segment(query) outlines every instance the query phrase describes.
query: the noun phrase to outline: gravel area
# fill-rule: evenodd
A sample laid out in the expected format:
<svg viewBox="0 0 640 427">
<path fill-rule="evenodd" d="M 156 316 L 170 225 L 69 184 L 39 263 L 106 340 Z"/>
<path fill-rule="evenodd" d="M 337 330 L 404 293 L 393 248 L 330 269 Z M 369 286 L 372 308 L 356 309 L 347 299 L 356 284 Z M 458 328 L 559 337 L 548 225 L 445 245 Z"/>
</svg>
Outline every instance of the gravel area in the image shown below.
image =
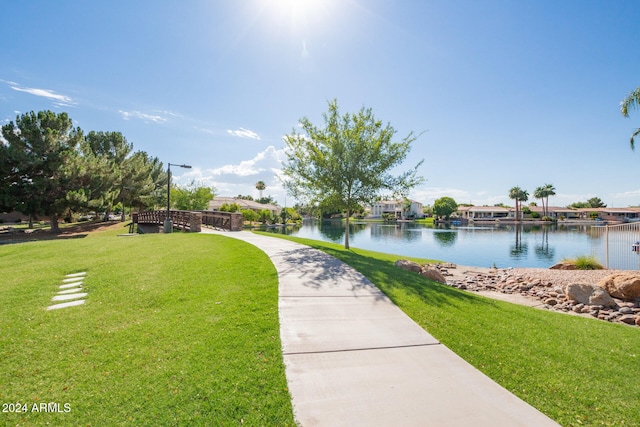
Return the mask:
<svg viewBox="0 0 640 427">
<path fill-rule="evenodd" d="M 573 283 L 578 283 L 595 284 L 604 278 L 616 273 L 628 273 L 632 271 L 628 270 L 609 270 L 605 269 L 601 270 L 556 270 L 540 268 L 514 268 L 509 270 L 511 276 L 520 276 L 529 281 L 536 279 L 540 279 L 544 283 L 550 283 L 554 286 L 561 286 Z"/>
</svg>

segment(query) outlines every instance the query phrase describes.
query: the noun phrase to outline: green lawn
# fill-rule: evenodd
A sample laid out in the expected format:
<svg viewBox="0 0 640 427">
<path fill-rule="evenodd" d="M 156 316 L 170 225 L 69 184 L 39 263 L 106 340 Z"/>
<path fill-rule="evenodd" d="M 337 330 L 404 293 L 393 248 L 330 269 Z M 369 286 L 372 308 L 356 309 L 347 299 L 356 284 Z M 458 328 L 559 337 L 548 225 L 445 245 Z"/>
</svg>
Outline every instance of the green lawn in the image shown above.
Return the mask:
<svg viewBox="0 0 640 427">
<path fill-rule="evenodd" d="M 356 249 L 346 250 L 340 245 L 265 233 L 269 235 L 300 242 L 324 251 L 348 263 L 366 276 L 392 299 L 400 308 L 445 345 L 502 385 L 564 426 L 634 426 L 640 423 L 640 328 L 632 327 L 525 307 L 485 298 L 432 282 L 417 275 L 394 267 L 393 262 L 402 257 Z"/>
<path fill-rule="evenodd" d="M 25 413 L 0 413 L 0 425 L 151 426 L 193 425 L 198 426 L 238 425 L 263 426 L 294 425 L 282 360 L 277 308 L 277 273 L 266 255 L 251 245 L 219 236 L 176 233 L 125 237 L 115 236 L 127 230 L 120 229 L 74 239 L 0 245 L 0 404 L 27 404 Z M 88 294 L 85 305 L 46 312 L 65 274 L 86 271 L 85 290 Z M 67 413 L 33 412 L 42 403 L 58 403 Z"/>
<path fill-rule="evenodd" d="M 277 274 L 265 254 L 246 243 L 214 235 L 183 234 L 116 237 L 121 229 L 72 239 L 0 245 L 0 404 L 27 404 L 27 413 L 0 413 L 0 425 L 81 425 L 86 426 L 155 425 L 232 425 L 271 426 L 294 425 L 281 356 L 277 310 Z M 443 286 L 392 266 L 396 256 L 355 249 L 346 251 L 339 245 L 280 236 L 308 244 L 342 259 L 366 275 L 431 334 L 502 385 L 565 426 L 632 426 L 640 419 L 640 364 L 640 329 L 529 308 L 492 300 Z M 65 274 L 86 271 L 85 289 L 88 293 L 86 305 L 54 311 L 46 311 Z M 68 404 L 69 413 L 31 412 L 42 403 Z"/>
</svg>

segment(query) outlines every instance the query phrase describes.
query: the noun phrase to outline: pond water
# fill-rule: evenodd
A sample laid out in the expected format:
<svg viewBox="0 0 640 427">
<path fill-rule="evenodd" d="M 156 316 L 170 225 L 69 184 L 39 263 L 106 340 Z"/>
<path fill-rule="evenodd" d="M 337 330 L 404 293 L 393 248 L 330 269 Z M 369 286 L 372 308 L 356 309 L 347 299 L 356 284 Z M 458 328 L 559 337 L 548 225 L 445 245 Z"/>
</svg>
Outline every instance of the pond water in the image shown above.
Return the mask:
<svg viewBox="0 0 640 427">
<path fill-rule="evenodd" d="M 522 225 L 448 226 L 440 225 L 436 227 L 412 223 L 399 223 L 395 224 L 352 222 L 350 226 L 350 246 L 374 251 L 439 260 L 456 264 L 487 267 L 495 266 L 499 268 L 512 267 L 536 267 L 547 268 L 565 258 L 573 258 L 583 255 L 595 255 L 604 265 L 603 244 L 602 238 L 592 231 L 592 225 Z M 306 221 L 300 226 L 267 229 L 275 233 L 284 233 L 300 237 L 344 244 L 345 225 L 339 221 Z M 632 269 L 640 269 L 640 254 L 636 253 L 613 265 L 609 264 L 611 268 Z"/>
</svg>

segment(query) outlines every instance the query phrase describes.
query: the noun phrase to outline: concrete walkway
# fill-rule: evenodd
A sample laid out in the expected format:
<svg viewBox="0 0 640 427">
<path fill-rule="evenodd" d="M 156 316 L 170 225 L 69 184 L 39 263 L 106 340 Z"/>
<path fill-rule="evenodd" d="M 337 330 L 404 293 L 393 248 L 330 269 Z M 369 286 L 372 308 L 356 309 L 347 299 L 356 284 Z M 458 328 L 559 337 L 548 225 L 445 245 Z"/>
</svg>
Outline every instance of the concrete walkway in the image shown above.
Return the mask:
<svg viewBox="0 0 640 427">
<path fill-rule="evenodd" d="M 218 234 L 243 240 L 260 248 L 272 259 L 279 276 L 279 317 L 286 375 L 296 420 L 302 427 L 321 426 L 475 426 L 527 426 L 559 426 L 547 417 L 500 386 L 445 347 L 407 316 L 363 276 L 342 262 L 320 251 L 293 242 L 246 232 L 225 232 Z"/>
</svg>

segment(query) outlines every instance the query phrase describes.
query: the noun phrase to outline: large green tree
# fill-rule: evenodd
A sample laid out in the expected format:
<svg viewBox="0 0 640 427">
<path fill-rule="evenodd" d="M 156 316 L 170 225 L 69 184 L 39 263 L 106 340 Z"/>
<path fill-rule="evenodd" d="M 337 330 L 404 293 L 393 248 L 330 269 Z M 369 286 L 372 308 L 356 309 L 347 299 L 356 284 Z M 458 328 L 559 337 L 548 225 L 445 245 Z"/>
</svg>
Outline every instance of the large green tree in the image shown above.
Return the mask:
<svg viewBox="0 0 640 427">
<path fill-rule="evenodd" d="M 83 138 L 82 130 L 74 127 L 72 121 L 66 113 L 56 113 L 49 111 L 32 112 L 16 117 L 16 121 L 2 126 L 2 135 L 6 143 L 3 155 L 8 162 L 10 171 L 9 184 L 0 191 L 5 194 L 2 199 L 11 203 L 13 208 L 32 218 L 37 215 L 50 216 L 52 232 L 58 232 L 58 218 L 71 206 L 75 206 L 83 196 L 78 192 L 82 187 L 82 179 L 87 175 L 78 153 L 78 147 Z"/>
<path fill-rule="evenodd" d="M 72 127 L 72 122 L 66 113 L 57 114 L 50 111 L 24 114 L 2 127 L 0 138 L 0 211 L 18 210 L 32 218 L 39 215 L 51 216 L 51 227 L 54 232 L 58 230 L 58 217 L 75 212 L 93 209 L 110 211 L 116 201 L 143 209 L 166 204 L 166 174 L 159 159 L 150 157 L 144 152 L 131 153 L 132 147 L 120 132 L 91 132 L 85 137 L 80 129 Z"/>
<path fill-rule="evenodd" d="M 171 203 L 173 207 L 179 210 L 196 211 L 208 209 L 209 203 L 214 197 L 215 188 L 203 186 L 192 181 L 189 185 L 185 186 L 174 185 L 171 191 Z"/>
<path fill-rule="evenodd" d="M 90 166 L 93 170 L 92 177 L 97 178 L 92 180 L 92 204 L 105 212 L 105 220 L 107 220 L 114 206 L 118 200 L 122 200 L 125 187 L 129 188 L 129 183 L 125 181 L 125 175 L 127 171 L 126 163 L 134 146 L 119 132 L 99 132 L 91 131 L 86 136 L 83 146 L 86 157 L 91 160 Z"/>
<path fill-rule="evenodd" d="M 12 188 L 18 183 L 18 171 L 16 163 L 10 154 L 8 144 L 0 131 L 0 212 L 8 212 L 14 210 L 16 205 L 16 191 Z"/>
<path fill-rule="evenodd" d="M 401 165 L 410 151 L 411 144 L 417 137 L 412 133 L 399 141 L 393 141 L 396 131 L 389 123 L 385 125 L 373 115 L 372 110 L 363 108 L 357 113 L 341 115 L 336 99 L 329 103 L 328 112 L 323 114 L 324 127 L 317 127 L 306 116 L 299 121 L 304 134 L 294 130 L 285 137 L 287 159 L 283 168 L 283 183 L 288 192 L 299 200 L 310 204 L 327 206 L 346 212 L 346 229 L 344 246 L 349 249 L 349 218 L 352 211 L 359 205 L 367 205 L 383 192 L 406 196 L 409 190 L 424 180 L 416 174 L 421 162 L 407 171 L 394 175 L 395 168 Z"/>
<path fill-rule="evenodd" d="M 624 117 L 629 117 L 629 109 L 635 109 L 640 107 L 640 87 L 638 87 L 629 94 L 621 103 L 621 112 Z M 640 128 L 635 130 L 630 139 L 630 143 L 631 149 L 635 149 L 635 139 L 640 133 Z"/>
<path fill-rule="evenodd" d="M 108 218 L 115 204 L 121 203 L 123 207 L 121 221 L 125 220 L 124 206 L 136 207 L 140 209 L 152 208 L 163 205 L 166 201 L 166 174 L 163 170 L 162 163 L 156 158 L 149 157 L 147 153 L 138 151 L 133 152 L 133 144 L 128 142 L 120 132 L 95 132 L 91 131 L 85 138 L 82 151 L 88 168 L 91 172 L 89 181 L 86 186 L 89 207 L 104 212 L 104 219 Z"/>
<path fill-rule="evenodd" d="M 444 216 L 447 221 L 453 213 L 457 211 L 458 205 L 454 199 L 448 196 L 444 196 L 434 201 L 432 212 L 437 216 Z"/>
<path fill-rule="evenodd" d="M 162 162 L 156 157 L 150 157 L 145 151 L 136 151 L 127 162 L 127 172 L 125 176 L 125 180 L 133 189 L 130 194 L 131 199 L 130 201 L 133 206 L 137 206 L 139 210 L 150 209 L 154 209 L 166 206 L 166 197 L 167 173 L 163 166 Z"/>
</svg>

